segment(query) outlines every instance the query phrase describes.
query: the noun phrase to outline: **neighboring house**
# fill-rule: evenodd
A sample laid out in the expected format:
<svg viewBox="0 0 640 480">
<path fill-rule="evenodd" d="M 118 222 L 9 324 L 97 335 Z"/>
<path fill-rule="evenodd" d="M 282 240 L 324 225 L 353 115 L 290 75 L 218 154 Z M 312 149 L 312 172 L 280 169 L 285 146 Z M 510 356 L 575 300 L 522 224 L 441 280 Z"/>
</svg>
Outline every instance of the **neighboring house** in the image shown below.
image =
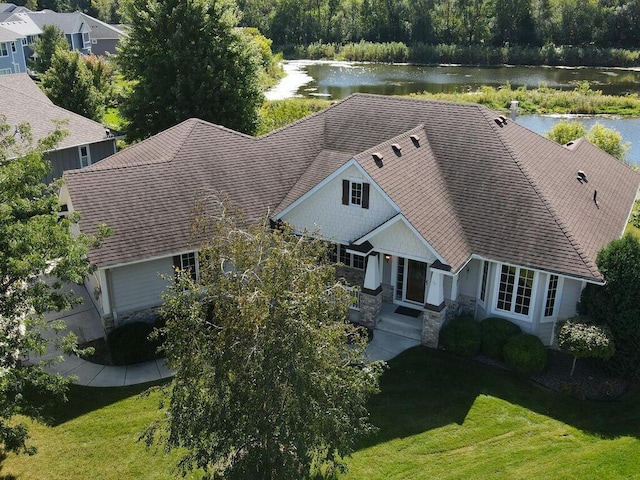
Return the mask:
<svg viewBox="0 0 640 480">
<path fill-rule="evenodd" d="M 81 17 L 90 28 L 91 52 L 96 55 L 117 54 L 117 47 L 120 39 L 128 36 L 124 31 L 114 26 L 110 25 L 83 13 L 80 13 Z"/>
<path fill-rule="evenodd" d="M 86 281 L 107 327 L 153 315 L 175 267 L 190 268 L 197 276 L 199 239 L 189 234 L 195 205 L 213 192 L 223 191 L 244 211 L 247 221 L 258 222 L 268 214 L 273 222 L 285 221 L 300 233 L 320 229 L 322 237 L 335 244 L 335 258 L 346 265 L 340 272 L 361 288 L 357 313 L 363 323 L 376 328 L 390 322 L 405 322 L 403 332 L 436 347 L 439 330 L 448 317 L 467 311 L 479 320 L 489 316 L 505 317 L 550 345 L 556 320 L 574 315 L 580 294 L 587 283 L 603 284 L 603 276 L 595 264 L 597 252 L 623 233 L 640 181 L 640 176 L 622 163 L 582 139 L 563 147 L 482 106 L 369 95 L 353 95 L 325 110 L 257 139 L 196 119 L 188 120 L 86 169 L 66 173 L 61 200 L 81 216 L 80 230 L 92 235 L 105 222 L 115 233 L 89 255 L 98 271 Z M 419 318 L 394 314 L 397 305 L 410 308 Z"/>
<path fill-rule="evenodd" d="M 49 181 L 62 176 L 63 171 L 86 167 L 116 152 L 115 139 L 108 129 L 94 121 L 54 105 L 32 80 L 26 74 L 0 75 L 0 114 L 9 125 L 14 126 L 25 123 L 30 125 L 34 142 L 43 138 L 55 130 L 57 124 L 69 133 L 60 142 L 54 150 L 47 153 L 46 158 L 52 163 L 52 171 L 43 181 Z"/>
<path fill-rule="evenodd" d="M 0 75 L 22 73 L 26 73 L 26 62 L 22 45 L 22 41 L 25 37 L 1 25 L 0 26 Z"/>
<path fill-rule="evenodd" d="M 25 60 L 28 61 L 33 54 L 32 46 L 35 42 L 36 38 L 43 32 L 28 15 L 26 12 L 18 12 L 17 13 L 13 13 L 5 19 L 0 18 L 0 27 L 3 27 L 21 35 L 22 37 L 21 42 Z"/>
<path fill-rule="evenodd" d="M 46 25 L 55 25 L 63 32 L 69 44 L 71 50 L 77 50 L 84 54 L 88 54 L 92 53 L 91 36 L 91 29 L 83 17 L 82 12 L 63 13 L 59 13 L 48 10 L 34 12 L 29 12 L 28 15 L 41 30 Z"/>
</svg>

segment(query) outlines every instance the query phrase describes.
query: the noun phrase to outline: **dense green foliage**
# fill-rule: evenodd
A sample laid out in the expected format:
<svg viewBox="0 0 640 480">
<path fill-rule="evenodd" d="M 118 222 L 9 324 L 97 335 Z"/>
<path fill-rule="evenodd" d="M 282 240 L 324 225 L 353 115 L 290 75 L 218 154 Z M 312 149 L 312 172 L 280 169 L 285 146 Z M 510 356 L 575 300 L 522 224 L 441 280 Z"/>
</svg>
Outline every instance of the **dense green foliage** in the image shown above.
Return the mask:
<svg viewBox="0 0 640 480">
<path fill-rule="evenodd" d="M 578 120 L 572 121 L 563 120 L 552 127 L 551 131 L 547 133 L 547 137 L 560 144 L 566 144 L 574 140 L 584 137 L 594 145 L 620 160 L 624 160 L 626 154 L 630 147 L 629 143 L 623 143 L 621 134 L 614 129 L 605 127 L 599 123 L 594 124 L 587 132 L 583 123 Z"/>
<path fill-rule="evenodd" d="M 596 358 L 604 360 L 608 360 L 615 353 L 615 347 L 610 329 L 606 326 L 593 325 L 588 318 L 580 317 L 573 317 L 557 324 L 555 333 L 558 347 L 562 350 L 573 355 L 574 359 L 570 375 L 573 375 L 577 358 Z"/>
<path fill-rule="evenodd" d="M 454 318 L 447 322 L 441 330 L 439 340 L 439 345 L 441 349 L 465 356 L 474 356 L 480 349 L 481 342 L 480 329 L 480 324 L 474 320 L 471 316 L 460 316 Z"/>
<path fill-rule="evenodd" d="M 547 351 L 541 340 L 537 336 L 529 334 L 521 333 L 510 338 L 506 343 L 504 347 L 504 359 L 507 366 L 516 372 L 525 375 L 530 375 L 542 372 L 546 366 L 547 362 Z"/>
<path fill-rule="evenodd" d="M 295 98 L 283 100 L 269 101 L 264 103 L 259 112 L 259 118 L 257 135 L 265 134 L 326 108 L 331 105 L 331 101 L 315 99 L 302 99 Z"/>
<path fill-rule="evenodd" d="M 302 2 L 291 0 L 239 0 L 240 9 L 244 12 L 243 24 L 258 27 L 278 44 L 345 43 L 363 40 L 374 42 L 403 42 L 407 44 L 497 45 L 541 46 L 553 44 L 563 45 L 637 48 L 640 43 L 640 32 L 637 26 L 640 20 L 640 6 L 635 0 L 506 0 L 499 2 L 488 0 L 403 0 L 392 2 L 384 0 L 320 0 L 313 2 Z"/>
<path fill-rule="evenodd" d="M 195 117 L 247 133 L 254 133 L 257 127 L 257 111 L 263 100 L 258 77 L 262 58 L 258 45 L 236 28 L 237 20 L 235 6 L 231 0 L 196 0 L 188 2 L 177 0 L 128 0 L 122 3 L 123 20 L 129 25 L 129 37 L 122 42 L 118 59 L 125 79 L 133 81 L 131 93 L 122 107 L 122 112 L 129 122 L 128 135 L 130 139 L 141 139 L 161 131 L 189 118 Z"/>
<path fill-rule="evenodd" d="M 608 326 L 612 333 L 616 351 L 609 361 L 603 365 L 613 373 L 640 378 L 640 241 L 628 232 L 622 239 L 612 241 L 608 246 L 598 253 L 596 262 L 606 281 L 604 286 L 588 284 L 583 291 L 579 307 L 580 313 L 586 315 L 597 324 Z"/>
<path fill-rule="evenodd" d="M 51 60 L 51 66 L 42 77 L 42 85 L 47 95 L 56 105 L 88 118 L 100 121 L 104 113 L 105 98 L 95 85 L 93 72 L 87 66 L 84 59 L 78 51 L 73 51 L 57 48 Z"/>
<path fill-rule="evenodd" d="M 343 459 L 354 451 L 356 439 L 374 430 L 368 420 L 366 402 L 376 391 L 382 363 L 362 365 L 367 339 L 347 319 L 350 297 L 342 285 L 337 283 L 325 242 L 293 235 L 290 231 L 272 231 L 266 226 L 245 230 L 230 216 L 228 203 L 210 198 L 206 200 L 208 216 L 199 218 L 195 229 L 207 233 L 209 239 L 199 253 L 199 283 L 186 274 L 179 275 L 177 283 L 168 293 L 162 312 L 165 323 L 167 363 L 176 373 L 166 417 L 147 432 L 147 441 L 159 440 L 169 449 L 179 449 L 185 453 L 178 467 L 184 472 L 200 467 L 225 479 L 269 478 L 288 479 L 309 478 L 318 467 L 327 472 L 342 471 Z"/>
<path fill-rule="evenodd" d="M 512 337 L 521 333 L 520 327 L 510 321 L 500 318 L 491 317 L 484 319 L 481 323 L 481 351 L 483 354 L 496 359 L 503 359 L 504 355 L 504 347 L 507 341 Z"/>
<path fill-rule="evenodd" d="M 45 25 L 42 30 L 43 33 L 38 36 L 35 43 L 33 44 L 34 58 L 31 59 L 30 68 L 39 73 L 45 73 L 51 66 L 52 60 L 57 50 L 69 51 L 69 46 L 67 40 L 65 39 L 64 32 L 54 25 Z"/>
<path fill-rule="evenodd" d="M 72 237 L 70 227 L 78 218 L 59 218 L 58 184 L 46 185 L 40 182 L 49 169 L 42 157 L 42 152 L 49 150 L 62 138 L 63 133 L 59 130 L 32 146 L 28 126 L 8 125 L 0 115 L 0 454 L 8 451 L 33 453 L 33 449 L 27 446 L 28 433 L 24 423 L 15 420 L 15 416 L 20 414 L 41 419 L 43 405 L 55 398 L 64 398 L 68 381 L 59 376 L 50 376 L 43 371 L 44 361 L 39 360 L 52 337 L 50 330 L 62 327 L 60 323 L 47 324 L 42 317 L 45 312 L 68 309 L 79 301 L 70 289 L 64 287 L 63 282 L 81 283 L 90 269 L 86 256 L 90 241 L 86 236 Z M 57 342 L 67 352 L 75 350 L 75 336 L 66 336 Z"/>
</svg>

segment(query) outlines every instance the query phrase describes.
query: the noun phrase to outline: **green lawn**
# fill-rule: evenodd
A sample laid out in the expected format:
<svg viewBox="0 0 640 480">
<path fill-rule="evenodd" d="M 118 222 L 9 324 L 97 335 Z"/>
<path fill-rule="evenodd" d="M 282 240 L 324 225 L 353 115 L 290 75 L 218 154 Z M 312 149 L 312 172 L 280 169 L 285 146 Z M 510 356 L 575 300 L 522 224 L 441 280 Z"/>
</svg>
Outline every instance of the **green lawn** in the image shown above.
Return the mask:
<svg viewBox="0 0 640 480">
<path fill-rule="evenodd" d="M 348 463 L 350 469 L 345 479 L 431 478 L 578 479 L 640 478 L 640 391 L 636 386 L 619 402 L 583 402 L 549 391 L 516 376 L 442 352 L 418 347 L 391 361 L 382 383 L 382 393 L 370 403 L 372 422 L 380 427 L 379 434 L 365 440 Z M 146 398 L 138 396 L 143 387 L 104 389 L 74 387 L 68 404 L 55 413 L 55 420 L 50 426 L 32 425 L 33 443 L 40 448 L 36 457 L 8 456 L 2 463 L 0 479 L 87 479 L 169 478 L 175 458 L 149 452 L 136 440 L 143 427 L 158 415 L 156 394 Z"/>
</svg>

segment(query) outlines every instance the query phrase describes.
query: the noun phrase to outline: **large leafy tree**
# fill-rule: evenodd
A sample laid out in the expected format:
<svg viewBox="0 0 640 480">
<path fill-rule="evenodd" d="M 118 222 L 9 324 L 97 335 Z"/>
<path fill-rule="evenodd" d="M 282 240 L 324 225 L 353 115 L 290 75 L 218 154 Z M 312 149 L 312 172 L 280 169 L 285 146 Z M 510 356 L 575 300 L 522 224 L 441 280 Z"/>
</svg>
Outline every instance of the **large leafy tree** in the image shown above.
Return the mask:
<svg viewBox="0 0 640 480">
<path fill-rule="evenodd" d="M 595 124 L 587 131 L 583 123 L 579 121 L 569 121 L 563 120 L 552 127 L 552 129 L 547 133 L 547 137 L 556 142 L 561 144 L 565 144 L 582 137 L 586 137 L 589 142 L 613 156 L 623 161 L 630 147 L 629 142 L 623 142 L 622 136 L 619 132 L 612 128 L 608 128 L 598 123 Z"/>
<path fill-rule="evenodd" d="M 55 130 L 52 135 L 34 145 L 29 142 L 29 129 L 25 126 L 10 126 L 0 115 L 0 453 L 8 451 L 34 453 L 34 448 L 27 445 L 28 434 L 26 426 L 13 418 L 19 414 L 39 419 L 47 402 L 64 397 L 68 381 L 59 376 L 48 375 L 44 370 L 44 363 L 37 360 L 44 353 L 51 335 L 47 333 L 50 328 L 59 326 L 44 323 L 43 312 L 65 310 L 77 302 L 71 290 L 63 288 L 66 281 L 81 283 L 90 269 L 86 256 L 90 240 L 85 236 L 72 237 L 70 227 L 78 218 L 61 218 L 58 197 L 59 183 L 47 185 L 40 182 L 47 172 L 47 165 L 42 157 L 42 152 L 50 149 L 62 135 L 61 130 Z M 59 347 L 68 352 L 75 349 L 74 337 L 61 337 Z"/>
<path fill-rule="evenodd" d="M 56 105 L 89 118 L 99 121 L 103 115 L 105 98 L 95 84 L 101 79 L 101 75 L 98 71 L 96 78 L 85 62 L 84 58 L 78 52 L 57 48 L 51 60 L 51 65 L 42 78 L 42 84 L 47 95 Z"/>
<path fill-rule="evenodd" d="M 45 25 L 42 30 L 43 34 L 39 35 L 33 47 L 34 54 L 34 59 L 31 66 L 36 72 L 45 73 L 51 66 L 52 59 L 57 50 L 69 50 L 69 45 L 62 30 L 54 25 Z"/>
<path fill-rule="evenodd" d="M 228 479 L 291 479 L 308 478 L 316 467 L 332 471 L 343 466 L 342 458 L 352 452 L 357 438 L 373 429 L 368 420 L 366 401 L 377 390 L 382 364 L 362 364 L 366 340 L 347 322 L 348 294 L 336 280 L 334 266 L 329 263 L 325 244 L 319 240 L 297 237 L 287 230 L 274 232 L 264 226 L 247 230 L 237 226 L 232 216 L 222 213 L 214 219 L 204 223 L 210 239 L 199 254 L 200 283 L 195 283 L 189 275 L 180 275 L 175 287 L 170 289 L 163 312 L 166 323 L 166 342 L 164 346 L 170 367 L 176 370 L 166 417 L 147 432 L 147 441 L 160 440 L 170 449 L 183 448 L 186 453 L 180 464 L 183 472 L 199 467 Z M 209 204 L 210 210 L 225 211 Z"/>
<path fill-rule="evenodd" d="M 235 4 L 230 0 L 126 0 L 122 5 L 123 21 L 130 26 L 128 39 L 124 40 L 119 56 L 124 77 L 135 82 L 130 98 L 124 105 L 123 112 L 130 123 L 128 134 L 133 139 L 143 138 L 163 130 L 191 117 L 196 117 L 247 133 L 254 133 L 257 122 L 257 111 L 263 99 L 258 79 L 260 64 L 260 54 L 256 45 L 238 30 Z"/>
</svg>

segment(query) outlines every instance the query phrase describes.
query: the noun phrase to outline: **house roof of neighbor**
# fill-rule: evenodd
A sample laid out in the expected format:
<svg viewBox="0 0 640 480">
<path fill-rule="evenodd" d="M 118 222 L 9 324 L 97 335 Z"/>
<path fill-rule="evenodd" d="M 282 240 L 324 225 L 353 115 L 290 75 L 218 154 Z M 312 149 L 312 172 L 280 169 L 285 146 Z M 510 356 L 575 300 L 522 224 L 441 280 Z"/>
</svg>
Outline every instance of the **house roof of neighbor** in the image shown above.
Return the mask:
<svg viewBox="0 0 640 480">
<path fill-rule="evenodd" d="M 453 272 L 459 271 L 472 255 L 545 270 L 594 281 L 603 280 L 594 262 L 598 251 L 623 232 L 640 182 L 640 176 L 621 162 L 581 139 L 568 146 L 559 145 L 480 105 L 356 94 L 318 113 L 256 139 L 198 119 L 190 119 L 90 167 L 65 173 L 73 209 L 81 213 L 81 230 L 91 234 L 103 222 L 113 228 L 115 233 L 90 255 L 92 260 L 103 267 L 168 255 L 199 242 L 190 236 L 195 204 L 209 192 L 224 192 L 243 210 L 247 221 L 256 222 L 268 215 L 275 217 L 346 162 L 354 159 L 398 207 L 417 232 L 436 250 Z M 578 177 L 578 171 L 584 172 L 586 180 Z M 372 153 L 383 158 L 377 162 Z"/>
</svg>

